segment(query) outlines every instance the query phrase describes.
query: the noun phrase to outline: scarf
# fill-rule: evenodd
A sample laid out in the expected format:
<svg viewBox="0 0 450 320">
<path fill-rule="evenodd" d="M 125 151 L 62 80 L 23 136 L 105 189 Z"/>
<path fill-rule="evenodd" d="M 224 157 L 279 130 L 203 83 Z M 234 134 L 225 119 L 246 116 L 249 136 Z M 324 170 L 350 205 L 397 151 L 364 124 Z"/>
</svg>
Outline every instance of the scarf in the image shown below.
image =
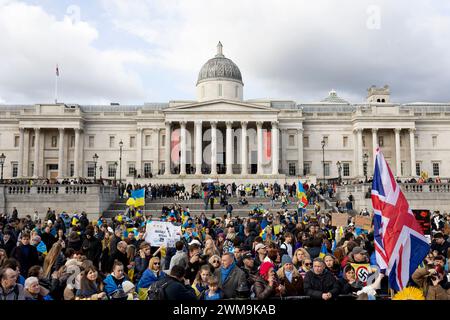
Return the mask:
<svg viewBox="0 0 450 320">
<path fill-rule="evenodd" d="M 290 271 L 284 270 L 285 275 L 289 282 L 292 283 L 293 274 L 292 271 Z"/>
<path fill-rule="evenodd" d="M 222 266 L 220 270 L 221 274 L 222 285 L 225 282 L 229 275 L 231 271 L 232 271 L 236 264 L 234 261 L 228 268 L 223 268 Z"/>
</svg>

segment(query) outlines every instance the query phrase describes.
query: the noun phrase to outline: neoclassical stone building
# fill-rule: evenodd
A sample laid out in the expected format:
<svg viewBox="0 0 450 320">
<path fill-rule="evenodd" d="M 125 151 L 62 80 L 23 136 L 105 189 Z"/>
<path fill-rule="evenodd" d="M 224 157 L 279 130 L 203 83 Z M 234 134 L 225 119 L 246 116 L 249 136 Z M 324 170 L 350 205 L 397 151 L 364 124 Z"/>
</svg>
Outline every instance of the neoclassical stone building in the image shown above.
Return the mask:
<svg viewBox="0 0 450 320">
<path fill-rule="evenodd" d="M 431 176 L 450 177 L 450 103 L 420 103 L 400 104 L 390 102 L 390 87 L 377 88 L 373 86 L 368 89 L 367 100 L 362 103 L 352 104 L 339 97 L 333 89 L 325 99 L 315 103 L 297 103 L 293 101 L 267 100 L 243 100 L 244 83 L 239 69 L 233 61 L 225 57 L 219 42 L 216 55 L 201 67 L 196 86 L 197 101 L 175 101 L 137 105 L 70 105 L 64 104 L 42 105 L 0 105 L 0 152 L 5 154 L 4 178 L 19 177 L 38 177 L 53 178 L 86 177 L 121 178 L 130 181 L 151 182 L 194 181 L 210 177 L 224 180 L 237 179 L 264 181 L 276 179 L 296 180 L 300 177 L 311 179 L 336 179 L 339 175 L 337 162 L 339 161 L 343 180 L 361 178 L 372 174 L 374 147 L 380 145 L 394 173 L 399 177 L 418 176 L 423 170 Z M 94 155 L 98 155 L 98 160 L 94 164 Z"/>
</svg>

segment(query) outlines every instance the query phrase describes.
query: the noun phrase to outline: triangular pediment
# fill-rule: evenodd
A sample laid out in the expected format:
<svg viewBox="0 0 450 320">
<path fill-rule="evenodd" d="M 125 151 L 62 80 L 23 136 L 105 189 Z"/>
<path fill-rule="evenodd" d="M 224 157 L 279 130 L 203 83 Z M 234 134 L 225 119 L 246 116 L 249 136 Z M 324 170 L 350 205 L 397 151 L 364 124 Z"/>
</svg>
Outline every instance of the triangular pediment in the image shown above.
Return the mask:
<svg viewBox="0 0 450 320">
<path fill-rule="evenodd" d="M 211 101 L 208 101 L 175 106 L 165 109 L 164 112 L 228 112 L 278 112 L 278 110 L 267 106 L 248 103 L 238 101 L 226 100 L 215 100 Z"/>
</svg>

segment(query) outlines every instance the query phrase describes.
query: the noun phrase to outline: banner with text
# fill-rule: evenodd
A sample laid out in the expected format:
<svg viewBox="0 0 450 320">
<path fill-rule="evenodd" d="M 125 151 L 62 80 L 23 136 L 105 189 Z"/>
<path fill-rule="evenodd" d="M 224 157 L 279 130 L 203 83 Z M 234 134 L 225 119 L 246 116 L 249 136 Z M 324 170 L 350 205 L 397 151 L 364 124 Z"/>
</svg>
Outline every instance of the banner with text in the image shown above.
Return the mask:
<svg viewBox="0 0 450 320">
<path fill-rule="evenodd" d="M 181 226 L 177 226 L 170 222 L 151 221 L 146 224 L 146 234 L 145 241 L 149 243 L 152 246 L 159 246 L 164 245 L 167 247 L 175 247 L 176 241 L 180 240 L 181 236 Z"/>
</svg>

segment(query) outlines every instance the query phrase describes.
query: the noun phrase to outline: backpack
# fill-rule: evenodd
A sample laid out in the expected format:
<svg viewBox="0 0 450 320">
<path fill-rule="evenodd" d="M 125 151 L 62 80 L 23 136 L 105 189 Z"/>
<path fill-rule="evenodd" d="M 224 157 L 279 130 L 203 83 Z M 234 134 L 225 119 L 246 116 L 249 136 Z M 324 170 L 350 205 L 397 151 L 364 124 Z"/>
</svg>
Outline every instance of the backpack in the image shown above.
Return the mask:
<svg viewBox="0 0 450 320">
<path fill-rule="evenodd" d="M 168 280 L 164 278 L 155 282 L 151 285 L 150 286 L 147 293 L 148 294 L 147 299 L 148 300 L 164 300 L 166 299 L 165 288 L 168 286 L 169 282 Z"/>
</svg>

